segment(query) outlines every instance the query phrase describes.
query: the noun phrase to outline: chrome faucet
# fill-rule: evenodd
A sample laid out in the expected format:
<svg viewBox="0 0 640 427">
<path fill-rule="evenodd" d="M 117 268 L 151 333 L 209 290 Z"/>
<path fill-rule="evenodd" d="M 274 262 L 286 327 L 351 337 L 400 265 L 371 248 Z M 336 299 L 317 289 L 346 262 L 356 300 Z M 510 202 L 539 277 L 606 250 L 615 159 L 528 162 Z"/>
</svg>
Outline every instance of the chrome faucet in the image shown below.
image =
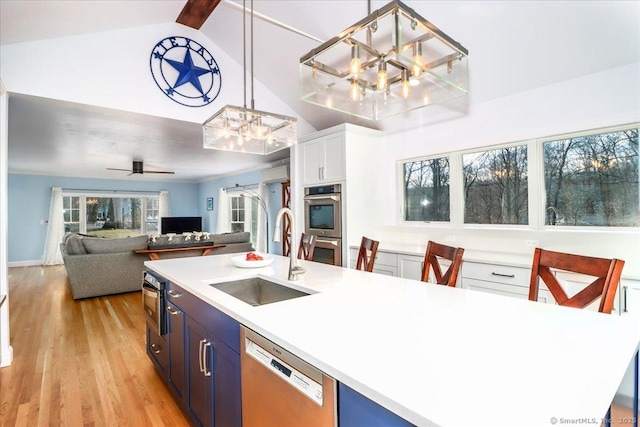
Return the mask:
<svg viewBox="0 0 640 427">
<path fill-rule="evenodd" d="M 280 242 L 280 236 L 281 232 L 280 225 L 283 215 L 287 214 L 291 223 L 291 240 L 289 257 L 290 257 L 288 280 L 297 280 L 297 275 L 305 273 L 305 270 L 301 267 L 297 265 L 295 242 L 295 234 L 294 219 L 292 211 L 288 208 L 282 208 L 278 213 L 275 222 L 276 223 L 273 240 L 275 242 Z"/>
</svg>

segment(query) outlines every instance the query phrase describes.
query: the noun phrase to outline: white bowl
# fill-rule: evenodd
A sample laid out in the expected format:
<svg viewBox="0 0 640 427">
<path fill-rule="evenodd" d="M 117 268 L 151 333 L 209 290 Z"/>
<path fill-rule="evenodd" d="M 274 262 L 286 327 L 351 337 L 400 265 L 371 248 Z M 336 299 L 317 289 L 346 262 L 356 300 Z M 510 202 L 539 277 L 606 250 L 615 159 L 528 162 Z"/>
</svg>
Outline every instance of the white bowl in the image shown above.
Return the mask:
<svg viewBox="0 0 640 427">
<path fill-rule="evenodd" d="M 262 254 L 256 252 L 256 254 L 262 256 L 264 260 L 246 260 L 246 253 L 241 255 L 233 256 L 231 260 L 234 266 L 241 268 L 256 268 L 265 267 L 269 265 L 273 262 L 274 258 L 267 254 Z"/>
</svg>

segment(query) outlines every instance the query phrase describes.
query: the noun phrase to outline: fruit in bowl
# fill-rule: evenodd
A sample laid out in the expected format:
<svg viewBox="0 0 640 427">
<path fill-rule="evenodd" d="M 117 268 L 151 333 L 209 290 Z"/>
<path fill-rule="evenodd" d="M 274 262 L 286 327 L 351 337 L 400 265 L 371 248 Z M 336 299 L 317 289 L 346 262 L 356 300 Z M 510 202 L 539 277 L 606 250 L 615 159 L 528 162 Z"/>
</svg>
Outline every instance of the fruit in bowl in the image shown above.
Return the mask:
<svg viewBox="0 0 640 427">
<path fill-rule="evenodd" d="M 262 254 L 254 252 L 250 252 L 248 253 L 241 253 L 235 256 L 231 256 L 231 261 L 234 266 L 241 268 L 256 268 L 265 267 L 269 265 L 274 261 L 274 257 L 267 254 Z"/>
<path fill-rule="evenodd" d="M 262 261 L 264 258 L 254 252 L 250 252 L 246 254 L 246 261 Z"/>
</svg>

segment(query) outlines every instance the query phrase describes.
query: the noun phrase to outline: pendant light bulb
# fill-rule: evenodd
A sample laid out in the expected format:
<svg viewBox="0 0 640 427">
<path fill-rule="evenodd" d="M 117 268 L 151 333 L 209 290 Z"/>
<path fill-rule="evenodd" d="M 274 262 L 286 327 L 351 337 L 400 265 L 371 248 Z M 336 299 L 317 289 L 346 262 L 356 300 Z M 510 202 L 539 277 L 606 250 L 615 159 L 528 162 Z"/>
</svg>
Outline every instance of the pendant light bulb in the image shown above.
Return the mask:
<svg viewBox="0 0 640 427">
<path fill-rule="evenodd" d="M 387 82 L 388 76 L 386 66 L 386 62 L 382 61 L 381 61 L 379 65 L 379 68 L 377 78 L 377 90 L 385 90 L 387 86 Z"/>
<path fill-rule="evenodd" d="M 423 70 L 424 61 L 422 57 L 422 45 L 420 42 L 416 42 L 413 47 L 413 60 L 414 64 L 412 66 L 412 74 L 414 77 L 418 77 L 422 74 Z"/>
<path fill-rule="evenodd" d="M 361 72 L 361 63 L 359 55 L 359 46 L 354 44 L 352 47 L 350 70 L 351 75 L 355 77 L 359 76 Z"/>
<path fill-rule="evenodd" d="M 353 79 L 351 86 L 350 96 L 353 101 L 358 101 L 360 96 L 360 92 L 358 83 L 356 79 Z"/>
<path fill-rule="evenodd" d="M 256 135 L 258 139 L 262 138 L 263 134 L 263 128 L 261 118 L 259 117 L 256 122 Z"/>
<path fill-rule="evenodd" d="M 230 135 L 230 128 L 229 121 L 228 117 L 224 119 L 224 122 L 223 135 L 225 139 L 228 139 Z"/>
<path fill-rule="evenodd" d="M 409 73 L 407 69 L 403 69 L 402 72 L 402 81 L 401 85 L 402 95 L 405 99 L 409 97 L 410 93 L 410 88 Z"/>
</svg>

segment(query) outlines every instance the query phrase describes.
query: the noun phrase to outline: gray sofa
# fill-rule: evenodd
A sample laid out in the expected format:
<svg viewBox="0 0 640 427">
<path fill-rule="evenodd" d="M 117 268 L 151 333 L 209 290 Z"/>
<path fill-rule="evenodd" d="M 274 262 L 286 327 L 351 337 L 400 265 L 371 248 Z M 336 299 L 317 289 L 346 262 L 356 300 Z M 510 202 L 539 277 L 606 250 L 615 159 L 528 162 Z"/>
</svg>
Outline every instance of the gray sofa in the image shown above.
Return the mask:
<svg viewBox="0 0 640 427">
<path fill-rule="evenodd" d="M 79 299 L 141 290 L 144 261 L 150 260 L 147 254 L 135 254 L 133 250 L 144 249 L 165 249 L 218 244 L 226 244 L 224 248 L 217 248 L 212 251 L 211 255 L 249 251 L 253 250 L 248 232 L 238 233 L 214 234 L 203 233 L 183 235 L 173 235 L 150 237 L 145 235 L 121 238 L 98 238 L 72 233 L 65 236 L 60 248 L 74 299 Z M 159 259 L 202 255 L 202 250 L 159 253 Z"/>
</svg>

